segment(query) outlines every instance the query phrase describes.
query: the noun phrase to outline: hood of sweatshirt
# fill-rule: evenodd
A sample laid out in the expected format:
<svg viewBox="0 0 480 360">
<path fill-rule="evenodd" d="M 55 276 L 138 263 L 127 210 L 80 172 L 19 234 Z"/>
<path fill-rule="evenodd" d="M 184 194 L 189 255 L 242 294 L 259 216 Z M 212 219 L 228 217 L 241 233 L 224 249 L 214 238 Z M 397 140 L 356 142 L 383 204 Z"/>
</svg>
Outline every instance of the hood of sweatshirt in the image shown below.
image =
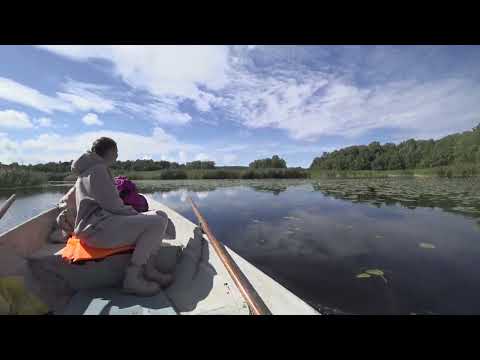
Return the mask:
<svg viewBox="0 0 480 360">
<path fill-rule="evenodd" d="M 91 151 L 88 151 L 83 154 L 76 160 L 72 162 L 71 169 L 74 174 L 78 175 L 92 167 L 98 164 L 106 164 L 103 158 L 97 154 Z"/>
</svg>

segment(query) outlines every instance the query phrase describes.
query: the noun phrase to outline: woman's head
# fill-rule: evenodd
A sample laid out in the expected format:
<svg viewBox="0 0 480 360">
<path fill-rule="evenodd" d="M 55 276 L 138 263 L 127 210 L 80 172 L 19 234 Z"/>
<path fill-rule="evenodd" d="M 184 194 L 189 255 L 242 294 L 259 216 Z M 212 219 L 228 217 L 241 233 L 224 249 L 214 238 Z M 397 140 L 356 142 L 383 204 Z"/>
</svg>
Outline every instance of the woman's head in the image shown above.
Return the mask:
<svg viewBox="0 0 480 360">
<path fill-rule="evenodd" d="M 107 137 L 102 137 L 96 140 L 95 140 L 92 146 L 91 151 L 102 157 L 107 164 L 110 165 L 117 159 L 118 155 L 118 150 L 116 142 L 112 139 Z"/>
</svg>

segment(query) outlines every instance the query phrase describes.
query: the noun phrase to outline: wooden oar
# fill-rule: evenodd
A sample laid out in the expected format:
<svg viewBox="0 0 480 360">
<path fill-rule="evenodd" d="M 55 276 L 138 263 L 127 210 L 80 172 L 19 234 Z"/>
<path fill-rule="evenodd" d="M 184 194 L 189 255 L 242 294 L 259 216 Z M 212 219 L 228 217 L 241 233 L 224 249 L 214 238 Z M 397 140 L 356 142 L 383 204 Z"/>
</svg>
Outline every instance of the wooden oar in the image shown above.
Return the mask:
<svg viewBox="0 0 480 360">
<path fill-rule="evenodd" d="M 10 196 L 5 203 L 1 206 L 0 211 L 0 220 L 6 212 L 14 201 L 15 201 L 16 195 L 14 194 Z"/>
<path fill-rule="evenodd" d="M 192 206 L 194 212 L 203 230 L 206 234 L 215 251 L 230 275 L 254 315 L 271 315 L 270 311 L 250 282 L 246 277 L 230 255 L 223 244 L 217 240 L 211 231 L 206 221 L 203 217 L 191 198 L 189 196 L 189 200 Z"/>
</svg>

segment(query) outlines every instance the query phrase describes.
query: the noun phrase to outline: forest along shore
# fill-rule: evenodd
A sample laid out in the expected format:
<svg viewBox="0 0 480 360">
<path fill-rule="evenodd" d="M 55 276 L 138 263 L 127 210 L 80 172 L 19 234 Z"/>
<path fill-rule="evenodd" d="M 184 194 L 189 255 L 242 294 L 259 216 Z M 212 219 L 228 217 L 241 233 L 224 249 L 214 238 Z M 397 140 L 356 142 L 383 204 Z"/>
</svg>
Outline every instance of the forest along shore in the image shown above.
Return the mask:
<svg viewBox="0 0 480 360">
<path fill-rule="evenodd" d="M 214 161 L 195 161 L 182 164 L 167 161 L 139 160 L 116 161 L 111 168 L 114 176 L 122 175 L 134 180 L 181 180 L 190 179 L 194 180 L 215 179 L 279 179 L 310 178 L 374 178 L 397 177 L 480 177 L 480 124 L 470 131 L 448 135 L 438 140 L 420 140 L 410 139 L 398 144 L 373 142 L 368 145 L 352 146 L 334 151 L 330 153 L 326 152 L 312 161 L 309 169 L 298 167 L 287 167 L 286 161 L 277 155 L 268 158 L 255 160 L 247 166 L 216 166 Z M 7 188 L 36 186 L 53 181 L 75 181 L 75 177 L 70 171 L 71 161 L 54 163 L 21 165 L 15 162 L 8 165 L 0 164 L 0 189 Z"/>
</svg>

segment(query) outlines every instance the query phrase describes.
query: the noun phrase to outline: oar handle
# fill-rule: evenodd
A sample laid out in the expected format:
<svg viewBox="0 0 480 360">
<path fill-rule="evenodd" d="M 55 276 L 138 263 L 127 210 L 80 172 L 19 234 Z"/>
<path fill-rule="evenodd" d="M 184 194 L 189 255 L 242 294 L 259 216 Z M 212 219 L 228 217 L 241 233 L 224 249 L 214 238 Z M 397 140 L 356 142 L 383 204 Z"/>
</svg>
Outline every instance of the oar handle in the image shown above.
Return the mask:
<svg viewBox="0 0 480 360">
<path fill-rule="evenodd" d="M 16 194 L 12 194 L 2 206 L 1 205 L 0 212 L 0 219 L 2 218 L 16 198 Z"/>
<path fill-rule="evenodd" d="M 262 299 L 228 252 L 223 244 L 215 238 L 208 225 L 208 224 L 190 197 L 188 199 L 192 206 L 194 212 L 203 230 L 207 236 L 212 246 L 235 283 L 237 287 L 247 303 L 250 309 L 254 315 L 270 315 L 272 314 Z"/>
</svg>

